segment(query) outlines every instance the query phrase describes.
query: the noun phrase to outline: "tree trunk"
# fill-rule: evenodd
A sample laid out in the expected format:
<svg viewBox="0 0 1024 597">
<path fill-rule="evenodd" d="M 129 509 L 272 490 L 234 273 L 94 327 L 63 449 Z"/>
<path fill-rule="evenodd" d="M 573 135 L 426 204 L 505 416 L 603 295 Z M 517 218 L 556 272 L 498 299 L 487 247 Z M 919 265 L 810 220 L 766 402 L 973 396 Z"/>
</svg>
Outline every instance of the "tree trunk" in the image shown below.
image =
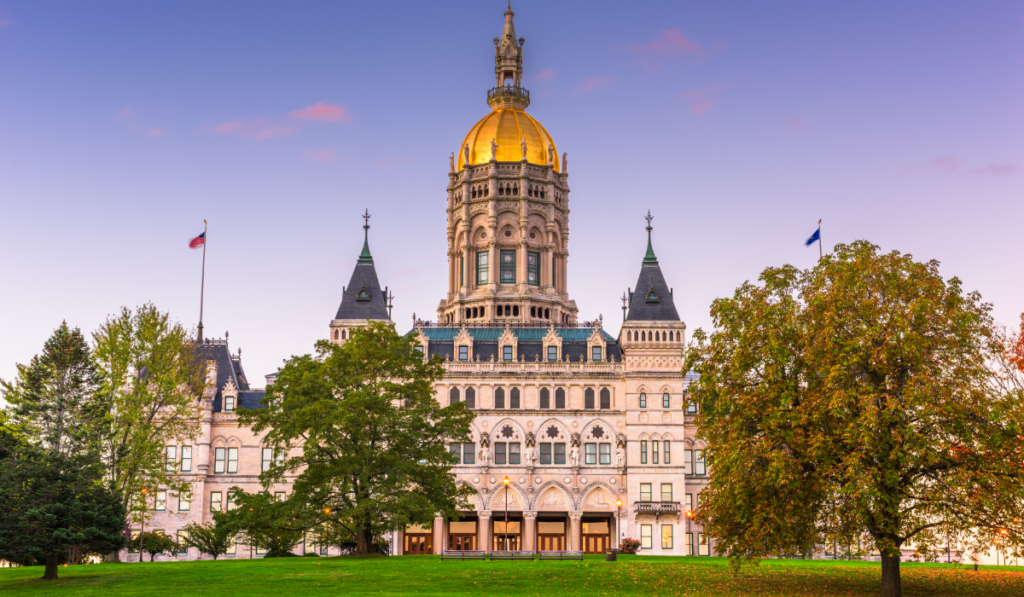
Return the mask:
<svg viewBox="0 0 1024 597">
<path fill-rule="evenodd" d="M 900 574 L 900 555 L 890 556 L 883 553 L 881 557 L 882 567 L 881 592 L 881 597 L 902 597 L 902 592 Z"/>
<path fill-rule="evenodd" d="M 369 555 L 370 551 L 370 546 L 372 542 L 372 532 L 369 526 L 365 526 L 358 530 L 355 537 L 356 541 L 356 551 L 357 555 Z"/>
<path fill-rule="evenodd" d="M 45 560 L 45 571 L 42 580 L 58 580 L 58 575 L 59 563 L 60 561 L 58 556 L 54 554 L 48 554 Z"/>
</svg>

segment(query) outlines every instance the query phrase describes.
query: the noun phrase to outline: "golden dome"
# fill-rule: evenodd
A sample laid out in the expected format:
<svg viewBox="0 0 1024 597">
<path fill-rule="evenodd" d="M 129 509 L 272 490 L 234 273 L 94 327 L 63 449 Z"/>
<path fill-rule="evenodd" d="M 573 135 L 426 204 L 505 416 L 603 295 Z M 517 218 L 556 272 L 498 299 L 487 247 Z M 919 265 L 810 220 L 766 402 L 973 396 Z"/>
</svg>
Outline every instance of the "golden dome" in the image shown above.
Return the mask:
<svg viewBox="0 0 1024 597">
<path fill-rule="evenodd" d="M 521 142 L 525 138 L 527 146 L 527 162 L 543 166 L 548 164 L 548 146 L 554 147 L 554 154 L 553 164 L 555 171 L 560 171 L 557 147 L 544 127 L 535 119 L 521 110 L 507 107 L 496 109 L 476 123 L 469 132 L 457 153 L 458 159 L 457 169 L 461 171 L 465 162 L 465 146 L 469 144 L 470 152 L 469 165 L 485 164 L 491 160 L 491 142 L 493 138 L 498 145 L 496 160 L 500 162 L 518 162 L 522 160 Z"/>
</svg>

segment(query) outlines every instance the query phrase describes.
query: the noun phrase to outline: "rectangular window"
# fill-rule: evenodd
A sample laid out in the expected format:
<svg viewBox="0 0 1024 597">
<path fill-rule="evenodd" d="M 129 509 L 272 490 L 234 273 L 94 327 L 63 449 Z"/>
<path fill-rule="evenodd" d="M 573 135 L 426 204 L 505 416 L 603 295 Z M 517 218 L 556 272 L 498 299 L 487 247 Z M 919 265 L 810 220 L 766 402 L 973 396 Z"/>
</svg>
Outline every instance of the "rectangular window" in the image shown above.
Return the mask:
<svg viewBox="0 0 1024 597">
<path fill-rule="evenodd" d="M 177 545 L 176 554 L 187 554 L 187 548 L 184 543 L 188 535 L 187 531 L 181 530 L 177 530 Z"/>
<path fill-rule="evenodd" d="M 506 442 L 496 442 L 494 445 L 494 464 L 498 465 L 502 465 L 507 463 L 506 448 Z"/>
<path fill-rule="evenodd" d="M 671 457 L 670 440 L 663 440 L 663 464 L 671 464 Z"/>
<path fill-rule="evenodd" d="M 169 472 L 175 472 L 177 469 L 177 446 L 166 446 L 165 450 L 166 470 Z"/>
<path fill-rule="evenodd" d="M 475 464 L 475 443 L 463 443 L 463 464 Z"/>
<path fill-rule="evenodd" d="M 558 350 L 557 346 L 548 346 L 547 351 L 547 357 L 548 361 L 558 361 Z"/>
<path fill-rule="evenodd" d="M 192 463 L 192 446 L 182 446 L 181 451 L 181 472 L 190 472 Z"/>
<path fill-rule="evenodd" d="M 513 346 L 503 346 L 502 348 L 503 356 L 503 360 L 508 361 L 513 361 Z"/>
<path fill-rule="evenodd" d="M 585 461 L 584 461 L 586 465 L 597 465 L 597 443 L 585 443 Z"/>
<path fill-rule="evenodd" d="M 414 349 L 417 353 L 422 355 L 424 353 L 424 349 L 422 345 L 419 345 L 414 348 Z"/>
<path fill-rule="evenodd" d="M 465 271 L 464 256 L 460 254 L 459 261 L 459 275 L 460 287 L 465 285 Z"/>
<path fill-rule="evenodd" d="M 647 400 L 646 393 L 640 393 L 639 398 L 639 408 L 644 409 L 648 408 L 647 407 Z"/>
<path fill-rule="evenodd" d="M 653 497 L 652 492 L 652 483 L 640 483 L 640 502 L 651 502 Z"/>
<path fill-rule="evenodd" d="M 521 444 L 517 442 L 515 443 L 508 443 L 508 463 L 511 465 L 516 465 L 520 464 L 521 460 Z"/>
<path fill-rule="evenodd" d="M 134 547 L 138 544 L 137 539 L 140 534 L 140 530 L 131 530 L 131 538 L 129 544 L 129 553 L 138 553 L 138 550 Z"/>
<path fill-rule="evenodd" d="M 693 511 L 692 502 L 692 494 L 687 492 L 684 496 L 684 513 Z"/>
<path fill-rule="evenodd" d="M 190 511 L 191 495 L 189 491 L 185 491 L 179 493 L 178 508 L 179 511 Z"/>
<path fill-rule="evenodd" d="M 652 464 L 659 464 L 660 441 L 656 440 L 652 440 Z"/>
<path fill-rule="evenodd" d="M 282 492 L 276 492 L 274 493 L 275 499 L 276 501 L 281 502 L 285 501 L 286 496 L 286 492 L 280 491 Z"/>
<path fill-rule="evenodd" d="M 665 409 L 669 409 L 670 407 L 670 394 L 668 393 L 663 393 L 663 408 Z"/>
<path fill-rule="evenodd" d="M 693 533 L 687 533 L 686 535 L 685 556 L 693 556 Z"/>
<path fill-rule="evenodd" d="M 684 449 L 683 460 L 683 473 L 688 475 L 692 474 L 692 450 Z"/>
<path fill-rule="evenodd" d="M 706 474 L 706 470 L 703 452 L 703 450 L 694 450 L 694 474 L 698 476 L 702 476 Z"/>
<path fill-rule="evenodd" d="M 487 284 L 488 282 L 489 266 L 488 251 L 479 251 L 476 253 L 477 257 L 476 284 L 479 286 Z"/>
<path fill-rule="evenodd" d="M 602 347 L 598 346 L 593 346 L 592 351 L 591 358 L 592 362 L 600 362 L 602 359 Z"/>
<path fill-rule="evenodd" d="M 603 465 L 607 465 L 611 464 L 611 454 L 610 443 L 600 443 L 599 446 L 599 464 Z"/>
<path fill-rule="evenodd" d="M 500 250 L 500 284 L 512 284 L 516 282 L 516 250 Z"/>
<path fill-rule="evenodd" d="M 230 412 L 235 410 L 235 396 L 224 396 L 224 412 Z"/>
<path fill-rule="evenodd" d="M 210 505 L 210 512 L 222 512 L 222 492 L 211 492 Z"/>
<path fill-rule="evenodd" d="M 262 448 L 262 465 L 261 470 L 265 472 L 269 470 L 272 464 L 273 460 L 273 448 Z"/>
<path fill-rule="evenodd" d="M 235 501 L 235 496 L 230 492 L 228 492 L 227 501 L 227 510 L 230 511 L 236 509 L 237 505 Z"/>
<path fill-rule="evenodd" d="M 673 549 L 673 526 L 668 524 L 662 524 L 662 549 Z"/>
<path fill-rule="evenodd" d="M 557 257 L 553 252 L 552 256 L 551 271 L 551 286 L 554 287 L 556 286 L 556 265 Z"/>
<path fill-rule="evenodd" d="M 539 277 L 540 262 L 540 257 L 539 253 L 533 252 L 527 252 L 527 281 L 529 285 L 539 286 L 540 282 Z"/>
<path fill-rule="evenodd" d="M 237 473 L 238 461 L 238 448 L 232 448 L 227 448 L 227 473 L 232 474 Z"/>
<path fill-rule="evenodd" d="M 449 447 L 449 451 L 452 456 L 453 464 L 460 464 L 461 444 L 459 443 L 452 443 Z"/>
<path fill-rule="evenodd" d="M 566 443 L 555 443 L 553 447 L 554 447 L 554 464 L 558 465 L 562 465 L 566 464 Z"/>
<path fill-rule="evenodd" d="M 703 533 L 698 533 L 698 556 L 710 556 L 710 547 L 708 542 L 707 535 Z"/>
<path fill-rule="evenodd" d="M 237 536 L 233 536 L 229 538 L 226 553 L 226 555 L 235 555 L 237 550 L 236 546 L 237 544 Z"/>
<path fill-rule="evenodd" d="M 544 465 L 546 464 L 548 465 L 552 464 L 552 454 L 551 443 L 540 443 L 540 464 Z"/>
<path fill-rule="evenodd" d="M 214 473 L 225 473 L 225 448 L 215 448 L 215 462 Z"/>
<path fill-rule="evenodd" d="M 690 402 L 687 402 L 686 411 L 687 414 L 696 414 L 697 412 L 697 406 L 696 402 L 692 401 L 688 401 Z"/>
<path fill-rule="evenodd" d="M 661 483 L 661 502 L 673 502 L 673 485 L 670 483 Z"/>
<path fill-rule="evenodd" d="M 468 346 L 458 346 L 458 357 L 460 361 L 464 361 L 468 360 Z"/>
<path fill-rule="evenodd" d="M 155 505 L 154 509 L 157 511 L 166 511 L 167 491 L 165 490 L 157 490 L 155 498 Z"/>
<path fill-rule="evenodd" d="M 647 464 L 647 440 L 640 440 L 640 464 Z"/>
<path fill-rule="evenodd" d="M 653 525 L 649 524 L 642 524 L 641 527 L 641 549 L 653 549 L 652 536 Z"/>
</svg>

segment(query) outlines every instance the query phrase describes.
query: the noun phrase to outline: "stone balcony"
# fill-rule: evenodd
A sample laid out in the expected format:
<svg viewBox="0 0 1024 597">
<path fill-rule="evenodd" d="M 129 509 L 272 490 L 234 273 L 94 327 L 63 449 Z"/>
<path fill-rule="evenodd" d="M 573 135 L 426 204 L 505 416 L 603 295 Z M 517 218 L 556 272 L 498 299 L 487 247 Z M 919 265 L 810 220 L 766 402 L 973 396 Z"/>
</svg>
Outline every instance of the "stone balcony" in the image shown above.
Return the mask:
<svg viewBox="0 0 1024 597">
<path fill-rule="evenodd" d="M 674 514 L 679 513 L 681 509 L 679 502 L 635 502 L 635 513 L 640 514 L 652 513 L 655 514 Z"/>
</svg>

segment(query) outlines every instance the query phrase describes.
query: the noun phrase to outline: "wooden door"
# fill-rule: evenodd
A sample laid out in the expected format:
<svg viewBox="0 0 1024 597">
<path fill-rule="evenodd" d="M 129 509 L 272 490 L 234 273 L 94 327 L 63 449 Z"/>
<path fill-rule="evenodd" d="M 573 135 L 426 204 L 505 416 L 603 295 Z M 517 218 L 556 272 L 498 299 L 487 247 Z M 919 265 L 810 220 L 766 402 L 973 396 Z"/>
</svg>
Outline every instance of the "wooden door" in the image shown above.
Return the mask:
<svg viewBox="0 0 1024 597">
<path fill-rule="evenodd" d="M 425 555 L 433 553 L 432 540 L 432 534 L 405 534 L 404 555 Z"/>
<path fill-rule="evenodd" d="M 511 533 L 507 534 L 498 534 L 494 535 L 493 540 L 494 544 L 492 549 L 502 551 L 510 550 L 517 551 L 521 549 L 520 544 L 520 535 Z"/>
<path fill-rule="evenodd" d="M 476 549 L 476 534 L 449 534 L 449 550 L 470 551 Z"/>
<path fill-rule="evenodd" d="M 604 553 L 608 548 L 609 540 L 607 535 L 602 534 L 600 535 L 583 535 L 584 551 L 586 553 Z"/>
<path fill-rule="evenodd" d="M 539 551 L 565 551 L 565 538 L 564 534 L 541 534 L 539 537 Z"/>
</svg>

